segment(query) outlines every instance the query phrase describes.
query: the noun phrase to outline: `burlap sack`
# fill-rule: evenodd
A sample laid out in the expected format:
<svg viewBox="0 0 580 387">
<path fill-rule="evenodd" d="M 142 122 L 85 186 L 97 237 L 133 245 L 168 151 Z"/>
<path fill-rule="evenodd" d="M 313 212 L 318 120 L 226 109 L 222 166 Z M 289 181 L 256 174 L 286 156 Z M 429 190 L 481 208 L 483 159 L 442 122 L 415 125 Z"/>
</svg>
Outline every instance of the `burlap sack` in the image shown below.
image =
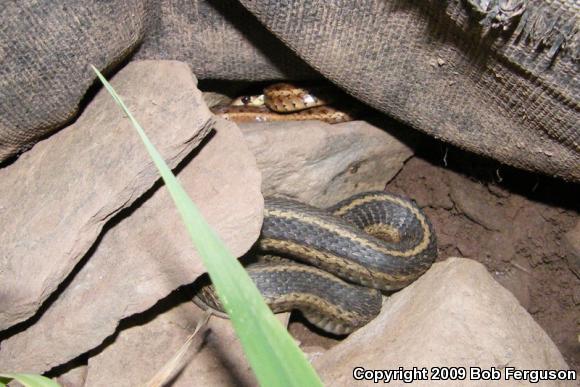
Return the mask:
<svg viewBox="0 0 580 387">
<path fill-rule="evenodd" d="M 94 2 L 57 0 L 4 1 L 0 7 L 0 75 L 0 162 L 29 148 L 36 142 L 72 119 L 84 94 L 96 78 L 89 65 L 93 64 L 99 68 L 112 67 L 135 48 L 142 37 L 147 24 L 146 19 L 147 8 L 142 0 Z"/>
<path fill-rule="evenodd" d="M 132 59 L 151 58 L 177 59 L 189 62 L 198 78 L 241 79 L 250 80 L 315 78 L 318 72 L 366 103 L 420 130 L 469 150 L 495 158 L 505 163 L 580 182 L 580 81 L 578 75 L 580 51 L 577 2 L 570 0 L 545 1 L 541 0 L 340 0 L 316 1 L 240 0 L 249 11 L 233 0 L 177 0 L 88 3 L 77 0 L 36 1 L 26 0 L 9 4 L 0 15 L 0 55 L 3 65 L 0 69 L 0 160 L 22 151 L 70 118 L 94 77 L 86 65 L 91 62 L 102 68 L 114 64 L 142 40 Z"/>
<path fill-rule="evenodd" d="M 342 0 L 307 2 L 296 0 L 239 0 L 274 33 L 315 69 L 359 99 L 435 137 L 444 139 L 461 147 L 525 169 L 535 170 L 573 180 L 580 181 L 580 78 L 578 73 L 580 57 L 580 2 L 573 0 L 427 0 L 420 1 L 398 0 Z"/>
</svg>

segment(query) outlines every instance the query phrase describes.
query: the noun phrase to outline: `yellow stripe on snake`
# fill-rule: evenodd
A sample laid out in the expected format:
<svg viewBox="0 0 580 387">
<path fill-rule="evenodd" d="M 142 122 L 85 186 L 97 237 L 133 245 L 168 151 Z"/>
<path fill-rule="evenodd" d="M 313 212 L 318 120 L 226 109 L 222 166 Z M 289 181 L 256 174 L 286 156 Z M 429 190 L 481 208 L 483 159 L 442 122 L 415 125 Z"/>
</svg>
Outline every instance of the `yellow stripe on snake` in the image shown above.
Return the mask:
<svg viewBox="0 0 580 387">
<path fill-rule="evenodd" d="M 304 87 L 286 83 L 278 83 L 265 88 L 263 94 L 252 96 L 245 96 L 237 98 L 229 105 L 216 106 L 211 109 L 214 114 L 235 122 L 263 122 L 309 120 L 318 120 L 333 124 L 354 120 L 353 113 L 343 108 L 330 106 L 336 99 L 336 92 L 326 87 Z"/>
<path fill-rule="evenodd" d="M 265 261 L 252 264 L 246 269 L 273 311 L 279 312 L 297 309 L 312 323 L 322 329 L 335 334 L 346 334 L 358 329 L 378 315 L 382 302 L 381 291 L 391 291 L 400 289 L 411 283 L 429 268 L 437 255 L 436 238 L 430 223 L 422 211 L 409 199 L 383 192 L 368 192 L 351 197 L 325 210 L 312 207 L 292 200 L 281 198 L 266 198 L 262 231 L 257 247 L 265 253 L 283 257 L 266 256 Z M 199 291 L 194 300 L 199 306 L 223 312 L 212 285 L 207 284 Z M 303 263 L 290 261 L 287 257 Z"/>
</svg>

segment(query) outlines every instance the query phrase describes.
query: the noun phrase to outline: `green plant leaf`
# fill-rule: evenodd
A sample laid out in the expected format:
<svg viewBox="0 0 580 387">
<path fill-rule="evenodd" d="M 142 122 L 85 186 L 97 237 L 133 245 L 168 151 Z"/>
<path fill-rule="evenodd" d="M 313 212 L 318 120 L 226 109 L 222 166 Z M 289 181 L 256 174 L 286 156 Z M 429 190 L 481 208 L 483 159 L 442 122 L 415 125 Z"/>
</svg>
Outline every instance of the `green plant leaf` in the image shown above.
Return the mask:
<svg viewBox="0 0 580 387">
<path fill-rule="evenodd" d="M 17 381 L 26 387 L 60 387 L 60 385 L 52 380 L 46 377 L 38 375 L 33 374 L 17 373 L 0 373 L 0 386 L 4 386 L 13 379 Z"/>
<path fill-rule="evenodd" d="M 172 197 L 193 242 L 210 276 L 220 300 L 229 316 L 251 366 L 261 386 L 322 386 L 320 379 L 292 338 L 270 310 L 245 270 L 207 223 L 147 136 L 137 121 L 111 86 L 97 69 L 92 66 L 97 75 L 113 98 L 123 110 L 140 136 L 150 156 L 157 167 Z"/>
</svg>

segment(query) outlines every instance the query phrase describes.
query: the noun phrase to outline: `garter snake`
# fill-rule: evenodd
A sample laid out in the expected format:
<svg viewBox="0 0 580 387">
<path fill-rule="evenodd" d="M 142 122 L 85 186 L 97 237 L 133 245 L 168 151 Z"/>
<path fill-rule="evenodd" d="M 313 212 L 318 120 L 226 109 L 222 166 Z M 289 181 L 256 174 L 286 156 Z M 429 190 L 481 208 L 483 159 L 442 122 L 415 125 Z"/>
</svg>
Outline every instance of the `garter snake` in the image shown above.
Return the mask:
<svg viewBox="0 0 580 387">
<path fill-rule="evenodd" d="M 389 292 L 403 288 L 412 282 L 428 269 L 437 256 L 436 238 L 431 225 L 424 213 L 409 199 L 384 192 L 369 192 L 356 195 L 324 210 L 284 198 L 273 197 L 265 199 L 264 221 L 257 248 L 269 254 L 279 255 L 301 261 L 304 265 L 283 259 L 268 258 L 265 263 L 257 263 L 247 267 L 248 273 L 274 312 L 288 311 L 294 309 L 300 310 L 309 321 L 320 328 L 335 334 L 349 333 L 366 324 L 380 312 L 382 300 L 381 291 Z M 196 295 L 195 302 L 202 307 L 223 311 L 212 286 L 207 283 Z"/>
<path fill-rule="evenodd" d="M 283 121 L 314 120 L 320 120 L 331 124 L 350 121 L 354 119 L 352 109 L 347 109 L 338 105 L 332 106 L 336 99 L 336 90 L 328 87 L 310 87 L 287 83 L 278 83 L 266 87 L 260 95 L 250 95 L 237 98 L 230 104 L 216 106 L 211 109 L 214 114 L 235 122 L 260 122 Z"/>
</svg>

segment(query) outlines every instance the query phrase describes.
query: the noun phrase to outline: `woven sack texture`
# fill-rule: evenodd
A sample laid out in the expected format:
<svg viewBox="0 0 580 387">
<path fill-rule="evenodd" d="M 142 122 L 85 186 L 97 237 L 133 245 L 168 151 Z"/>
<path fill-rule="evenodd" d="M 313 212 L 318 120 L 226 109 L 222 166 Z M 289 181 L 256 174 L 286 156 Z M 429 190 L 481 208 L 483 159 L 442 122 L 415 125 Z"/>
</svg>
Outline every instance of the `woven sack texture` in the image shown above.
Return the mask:
<svg viewBox="0 0 580 387">
<path fill-rule="evenodd" d="M 323 76 L 364 102 L 420 130 L 461 147 L 515 166 L 580 182 L 580 81 L 578 75 L 580 52 L 578 17 L 580 6 L 575 0 L 365 0 L 353 2 L 346 0 L 311 1 L 287 0 L 188 0 L 83 2 L 76 0 L 26 1 L 10 2 L 0 14 L 0 55 L 3 65 L 0 69 L 0 161 L 21 152 L 74 117 L 80 101 L 95 78 L 87 64 L 92 63 L 101 68 L 113 68 L 130 53 L 130 59 L 176 59 L 188 62 L 198 78 L 239 80 L 310 79 Z"/>
</svg>

